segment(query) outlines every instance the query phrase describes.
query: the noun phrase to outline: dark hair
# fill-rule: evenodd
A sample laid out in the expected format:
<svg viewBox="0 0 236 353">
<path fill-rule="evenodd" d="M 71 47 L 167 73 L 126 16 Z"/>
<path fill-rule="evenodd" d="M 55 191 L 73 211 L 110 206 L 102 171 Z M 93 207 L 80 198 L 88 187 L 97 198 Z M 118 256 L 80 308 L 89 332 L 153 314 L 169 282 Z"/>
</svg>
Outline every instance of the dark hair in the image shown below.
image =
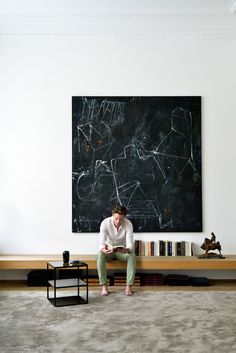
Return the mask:
<svg viewBox="0 0 236 353">
<path fill-rule="evenodd" d="M 127 212 L 127 211 L 126 207 L 123 206 L 119 204 L 115 205 L 112 209 L 112 214 L 118 213 L 118 214 L 126 216 Z"/>
</svg>

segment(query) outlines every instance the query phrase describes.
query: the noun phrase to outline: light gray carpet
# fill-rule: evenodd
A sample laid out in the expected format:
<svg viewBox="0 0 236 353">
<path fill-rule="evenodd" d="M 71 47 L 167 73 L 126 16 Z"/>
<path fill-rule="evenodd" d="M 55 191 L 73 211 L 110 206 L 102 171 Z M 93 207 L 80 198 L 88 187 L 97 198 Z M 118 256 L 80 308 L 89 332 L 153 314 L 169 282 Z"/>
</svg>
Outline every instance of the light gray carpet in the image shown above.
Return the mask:
<svg viewBox="0 0 236 353">
<path fill-rule="evenodd" d="M 122 291 L 113 293 L 106 297 L 100 297 L 99 292 L 89 292 L 89 304 L 63 307 L 53 307 L 46 298 L 46 292 L 0 292 L 0 353 L 92 353 L 96 352 L 119 353 L 166 353 L 170 352 L 189 353 L 216 353 L 221 352 L 236 353 L 236 292 L 213 292 L 201 291 L 175 292 L 137 291 L 133 297 L 126 297 Z"/>
</svg>

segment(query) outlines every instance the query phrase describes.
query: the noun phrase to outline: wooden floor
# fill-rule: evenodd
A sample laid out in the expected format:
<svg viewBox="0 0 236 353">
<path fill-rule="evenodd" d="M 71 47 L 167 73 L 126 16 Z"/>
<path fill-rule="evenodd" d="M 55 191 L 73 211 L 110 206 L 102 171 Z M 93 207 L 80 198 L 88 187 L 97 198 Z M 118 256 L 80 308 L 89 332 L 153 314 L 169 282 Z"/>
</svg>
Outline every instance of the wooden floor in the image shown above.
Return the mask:
<svg viewBox="0 0 236 353">
<path fill-rule="evenodd" d="M 236 291 L 236 280 L 210 280 L 210 286 L 205 287 L 197 286 L 171 286 L 167 285 L 153 286 L 134 286 L 133 288 L 134 292 L 141 291 L 146 291 L 150 290 L 155 291 Z M 22 280 L 0 280 L 0 291 L 46 291 L 46 287 L 39 287 L 27 286 L 27 282 Z M 118 286 L 111 286 L 109 291 L 122 291 L 124 287 Z M 90 286 L 89 289 L 91 291 L 100 291 L 100 287 L 96 286 Z"/>
</svg>

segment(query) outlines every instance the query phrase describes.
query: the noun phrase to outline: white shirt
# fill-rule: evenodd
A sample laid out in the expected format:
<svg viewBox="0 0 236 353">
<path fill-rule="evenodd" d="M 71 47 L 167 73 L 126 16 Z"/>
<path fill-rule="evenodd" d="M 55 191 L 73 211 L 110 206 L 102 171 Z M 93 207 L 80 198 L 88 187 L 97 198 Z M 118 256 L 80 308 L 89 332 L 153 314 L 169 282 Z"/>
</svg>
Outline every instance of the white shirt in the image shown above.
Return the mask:
<svg viewBox="0 0 236 353">
<path fill-rule="evenodd" d="M 122 245 L 127 248 L 131 250 L 133 249 L 133 226 L 131 222 L 131 221 L 126 218 L 124 218 L 118 230 L 117 229 L 114 223 L 113 218 L 112 216 L 103 220 L 100 226 L 99 247 L 101 249 L 105 247 L 105 244 L 110 244 L 111 246 L 115 246 Z"/>
</svg>

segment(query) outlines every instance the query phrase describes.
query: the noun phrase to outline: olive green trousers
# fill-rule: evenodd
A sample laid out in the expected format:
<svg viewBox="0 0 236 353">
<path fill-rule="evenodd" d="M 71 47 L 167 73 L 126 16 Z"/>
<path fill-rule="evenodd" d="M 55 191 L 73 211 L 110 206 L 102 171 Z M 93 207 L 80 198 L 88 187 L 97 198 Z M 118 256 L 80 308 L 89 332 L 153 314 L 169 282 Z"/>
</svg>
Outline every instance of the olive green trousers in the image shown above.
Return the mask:
<svg viewBox="0 0 236 353">
<path fill-rule="evenodd" d="M 106 262 L 112 261 L 112 260 L 116 259 L 122 262 L 127 262 L 127 266 L 126 283 L 128 285 L 133 285 L 135 277 L 136 267 L 136 257 L 134 251 L 130 253 L 123 253 L 125 254 L 118 252 L 119 251 L 109 254 L 104 254 L 101 250 L 98 254 L 97 261 L 97 268 L 99 279 L 100 285 L 106 285 L 107 283 L 107 275 Z"/>
</svg>

